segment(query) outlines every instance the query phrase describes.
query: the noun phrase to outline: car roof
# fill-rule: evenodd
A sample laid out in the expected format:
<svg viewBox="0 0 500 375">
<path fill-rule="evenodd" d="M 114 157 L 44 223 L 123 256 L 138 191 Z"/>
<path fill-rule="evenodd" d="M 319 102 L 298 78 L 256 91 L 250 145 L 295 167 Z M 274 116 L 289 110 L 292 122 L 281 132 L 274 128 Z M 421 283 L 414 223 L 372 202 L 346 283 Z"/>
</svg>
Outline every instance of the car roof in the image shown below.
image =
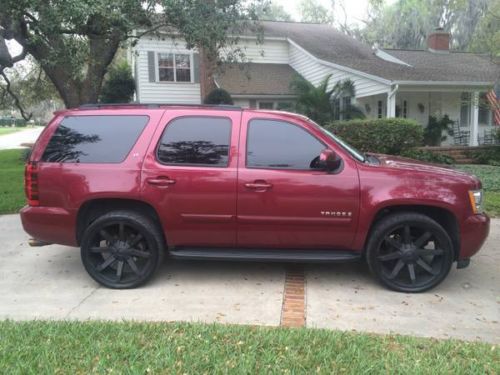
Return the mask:
<svg viewBox="0 0 500 375">
<path fill-rule="evenodd" d="M 84 104 L 77 108 L 65 109 L 60 111 L 56 111 L 55 114 L 62 115 L 69 113 L 73 114 L 82 113 L 86 111 L 113 110 L 150 109 L 178 109 L 201 110 L 236 111 L 248 112 L 262 114 L 280 115 L 297 119 L 307 120 L 307 117 L 301 114 L 283 111 L 265 109 L 265 110 L 245 108 L 233 105 L 189 104 L 180 104 L 174 103 L 170 104 L 158 103 L 99 103 L 95 104 Z"/>
</svg>

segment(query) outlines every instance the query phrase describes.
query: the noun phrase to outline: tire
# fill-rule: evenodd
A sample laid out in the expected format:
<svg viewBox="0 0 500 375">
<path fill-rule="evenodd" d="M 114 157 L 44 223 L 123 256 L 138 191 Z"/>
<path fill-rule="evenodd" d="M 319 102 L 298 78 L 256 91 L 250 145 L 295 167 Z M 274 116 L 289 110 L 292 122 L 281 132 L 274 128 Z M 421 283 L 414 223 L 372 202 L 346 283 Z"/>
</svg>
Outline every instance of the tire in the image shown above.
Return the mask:
<svg viewBox="0 0 500 375">
<path fill-rule="evenodd" d="M 83 234 L 81 245 L 81 259 L 86 270 L 93 279 L 105 287 L 116 289 L 123 289 L 134 288 L 144 284 L 153 276 L 161 263 L 164 251 L 164 242 L 163 237 L 159 229 L 152 220 L 140 214 L 130 211 L 113 211 L 101 216 L 90 224 Z"/>
<path fill-rule="evenodd" d="M 450 271 L 454 258 L 454 252 L 452 242 L 448 234 L 442 226 L 428 216 L 418 213 L 407 212 L 389 215 L 376 224 L 370 235 L 366 250 L 366 259 L 371 273 L 384 285 L 390 289 L 400 292 L 413 293 L 423 292 L 432 289 L 443 281 Z"/>
</svg>

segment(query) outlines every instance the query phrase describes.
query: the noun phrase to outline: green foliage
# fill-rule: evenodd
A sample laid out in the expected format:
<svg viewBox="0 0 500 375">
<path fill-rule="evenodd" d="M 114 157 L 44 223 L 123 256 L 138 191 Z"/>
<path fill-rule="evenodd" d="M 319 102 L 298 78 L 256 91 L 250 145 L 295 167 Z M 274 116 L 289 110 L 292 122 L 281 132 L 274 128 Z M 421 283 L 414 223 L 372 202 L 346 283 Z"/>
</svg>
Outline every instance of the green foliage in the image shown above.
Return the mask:
<svg viewBox="0 0 500 375">
<path fill-rule="evenodd" d="M 485 209 L 488 214 L 493 216 L 500 217 L 500 166 L 478 165 L 457 165 L 456 168 L 477 176 L 481 180 L 485 194 Z"/>
<path fill-rule="evenodd" d="M 3 0 L 0 18 L 0 26 L 6 30 L 5 35 L 17 41 L 37 62 L 54 85 L 66 107 L 73 107 L 83 103 L 97 102 L 106 70 L 112 61 L 119 46 L 131 36 L 134 30 L 148 28 L 151 23 L 149 17 L 153 12 L 152 8 L 147 6 L 147 1 L 127 0 L 80 0 L 58 1 L 33 0 L 29 1 Z"/>
<path fill-rule="evenodd" d="M 0 367 L 5 374 L 57 373 L 82 374 L 307 374 L 379 374 L 383 373 L 422 374 L 495 374 L 500 371 L 499 359 L 500 351 L 498 345 L 476 342 L 466 342 L 455 340 L 441 340 L 394 335 L 381 335 L 310 328 L 298 329 L 234 325 L 187 323 L 160 323 L 79 321 L 32 321 L 16 322 L 7 320 L 0 322 Z"/>
<path fill-rule="evenodd" d="M 225 0 L 221 1 L 209 0 L 160 0 L 159 4 L 163 6 L 164 11 L 160 18 L 162 22 L 175 28 L 185 40 L 188 48 L 196 48 L 204 50 L 210 60 L 214 61 L 222 57 L 220 52 L 224 51 L 224 60 L 230 61 L 243 59 L 245 55 L 243 50 L 237 47 L 238 38 L 228 37 L 232 35 L 238 35 L 252 23 L 248 21 L 255 19 L 258 6 L 263 0 L 252 0 L 248 1 L 238 0 Z"/>
<path fill-rule="evenodd" d="M 270 0 L 266 0 L 261 3 L 256 5 L 255 13 L 258 20 L 279 21 L 285 21 L 289 22 L 292 21 L 292 17 L 285 9 L 281 4 L 277 4 Z"/>
<path fill-rule="evenodd" d="M 486 0 L 399 0 L 389 3 L 376 0 L 371 2 L 370 18 L 362 32 L 363 39 L 370 44 L 377 43 L 383 47 L 419 49 L 427 47 L 426 42 L 427 35 L 440 25 L 446 31 L 452 31 L 452 47 L 461 50 L 467 50 L 472 41 L 475 32 L 482 19 L 486 17 L 492 7 L 492 0 Z M 496 17 L 497 21 L 500 13 L 498 11 L 490 17 Z M 487 38 L 492 35 L 484 33 Z M 498 28 L 490 30 L 496 32 Z M 478 49 L 484 51 L 484 47 Z"/>
<path fill-rule="evenodd" d="M 4 38 L 16 40 L 40 65 L 57 90 L 66 107 L 74 107 L 84 103 L 94 103 L 98 100 L 105 74 L 118 49 L 131 38 L 136 38 L 133 32 L 138 31 L 145 33 L 157 31 L 161 26 L 177 30 L 186 41 L 188 48 L 196 47 L 206 49 L 204 56 L 219 57 L 219 51 L 237 42 L 237 38 L 227 37 L 231 34 L 239 34 L 239 29 L 245 25 L 242 21 L 255 16 L 254 5 L 262 0 L 245 1 L 241 0 L 162 0 L 158 1 L 140 0 L 79 0 L 57 1 L 33 0 L 29 1 L 3 0 L 0 15 L 0 66 L 7 62 L 12 64 L 12 58 L 5 55 Z M 237 56 L 244 56 L 244 51 L 238 50 Z M 162 15 L 156 12 L 161 9 Z"/>
<path fill-rule="evenodd" d="M 500 146 L 485 146 L 475 150 L 468 152 L 468 155 L 475 160 L 478 164 L 487 164 L 495 166 L 500 166 Z"/>
<path fill-rule="evenodd" d="M 434 153 L 430 151 L 426 150 L 416 149 L 408 149 L 410 150 L 405 150 L 401 152 L 401 156 L 407 157 L 408 158 L 422 161 L 432 163 L 442 164 L 446 164 L 450 165 L 455 163 L 455 159 L 450 156 L 438 153 Z"/>
<path fill-rule="evenodd" d="M 233 105 L 234 103 L 229 93 L 225 90 L 220 88 L 216 88 L 209 93 L 204 100 L 205 105 L 206 104 L 220 104 Z"/>
<path fill-rule="evenodd" d="M 452 135 L 452 130 L 451 132 L 450 126 L 453 122 L 448 115 L 444 115 L 443 117 L 439 119 L 434 116 L 430 116 L 428 124 L 424 131 L 424 144 L 428 146 L 440 146 L 442 141 L 446 140 L 447 136 L 442 134 L 445 132 L 450 135 Z"/>
<path fill-rule="evenodd" d="M 27 126 L 27 121 L 23 119 L 13 118 L 0 118 L 0 126 L 8 126 L 23 127 Z"/>
<path fill-rule="evenodd" d="M 301 0 L 298 6 L 298 10 L 301 16 L 301 21 L 303 22 L 325 24 L 332 24 L 334 20 L 334 16 L 331 10 L 325 7 L 320 1 L 316 0 Z"/>
<path fill-rule="evenodd" d="M 413 120 L 398 118 L 392 118 L 390 119 L 370 119 L 333 122 L 325 127 L 339 136 L 357 148 L 365 152 L 369 152 L 398 155 L 405 151 L 416 147 L 421 146 L 423 138 L 423 127 Z"/>
<path fill-rule="evenodd" d="M 329 83 L 331 75 L 326 76 L 317 87 L 298 74 L 291 83 L 291 88 L 297 96 L 296 105 L 296 111 L 305 115 L 314 121 L 322 125 L 333 121 L 335 117 L 335 109 L 333 104 L 335 100 L 340 100 L 344 97 L 355 97 L 355 91 L 354 83 L 351 80 L 339 81 L 329 90 Z M 364 115 L 360 109 L 354 105 L 350 105 L 349 108 L 344 108 L 340 114 L 346 118 L 363 118 Z"/>
<path fill-rule="evenodd" d="M 490 0 L 488 10 L 478 24 L 472 37 L 472 41 L 468 48 L 473 52 L 485 52 L 492 56 L 499 57 L 500 55 L 500 0 Z"/>
<path fill-rule="evenodd" d="M 108 78 L 104 82 L 101 93 L 100 100 L 103 103 L 127 103 L 132 101 L 135 90 L 135 81 L 132 75 L 131 69 L 128 63 L 124 62 L 115 66 L 110 69 Z"/>
</svg>

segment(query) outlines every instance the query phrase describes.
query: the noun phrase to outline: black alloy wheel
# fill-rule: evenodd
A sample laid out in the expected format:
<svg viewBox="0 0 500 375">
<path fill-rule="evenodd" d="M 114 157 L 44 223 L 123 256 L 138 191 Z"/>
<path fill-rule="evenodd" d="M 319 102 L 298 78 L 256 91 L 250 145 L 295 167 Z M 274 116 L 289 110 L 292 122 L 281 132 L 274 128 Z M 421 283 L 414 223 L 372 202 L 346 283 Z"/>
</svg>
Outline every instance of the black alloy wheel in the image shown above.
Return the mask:
<svg viewBox="0 0 500 375">
<path fill-rule="evenodd" d="M 367 248 L 367 260 L 370 269 L 381 282 L 392 290 L 403 292 L 422 292 L 430 289 L 442 282 L 450 271 L 453 260 L 453 245 L 447 232 L 435 221 L 427 216 L 417 213 L 399 213 L 384 218 L 374 229 L 369 240 Z"/>
<path fill-rule="evenodd" d="M 87 228 L 82 239 L 81 250 L 82 261 L 88 273 L 94 280 L 107 287 L 117 289 L 133 288 L 143 284 L 152 277 L 161 262 L 161 256 L 163 251 L 162 238 L 156 226 L 148 219 L 134 212 L 122 211 L 114 211 L 106 214 L 98 218 Z"/>
</svg>

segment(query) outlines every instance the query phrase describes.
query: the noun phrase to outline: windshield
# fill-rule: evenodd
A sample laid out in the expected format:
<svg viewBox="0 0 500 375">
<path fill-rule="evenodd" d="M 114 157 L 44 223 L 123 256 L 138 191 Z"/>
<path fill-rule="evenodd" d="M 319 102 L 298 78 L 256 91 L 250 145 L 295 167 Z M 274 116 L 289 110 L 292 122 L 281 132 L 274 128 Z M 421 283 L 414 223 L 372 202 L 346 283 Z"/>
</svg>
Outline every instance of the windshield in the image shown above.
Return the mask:
<svg viewBox="0 0 500 375">
<path fill-rule="evenodd" d="M 364 154 L 352 146 L 347 143 L 339 137 L 334 134 L 313 121 L 309 119 L 309 121 L 322 131 L 325 134 L 338 144 L 345 150 L 355 158 L 361 162 L 365 162 L 366 158 Z"/>
</svg>

